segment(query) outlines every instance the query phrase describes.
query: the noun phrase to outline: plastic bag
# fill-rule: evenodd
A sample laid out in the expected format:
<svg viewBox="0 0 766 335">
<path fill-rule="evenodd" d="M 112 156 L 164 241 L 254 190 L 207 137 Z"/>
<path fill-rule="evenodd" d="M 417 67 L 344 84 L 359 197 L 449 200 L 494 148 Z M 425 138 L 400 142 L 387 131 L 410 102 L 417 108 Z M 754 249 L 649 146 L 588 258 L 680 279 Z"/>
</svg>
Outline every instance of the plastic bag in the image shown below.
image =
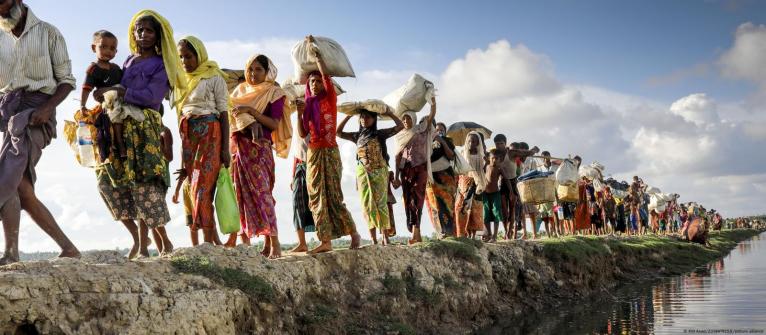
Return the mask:
<svg viewBox="0 0 766 335">
<path fill-rule="evenodd" d="M 240 229 L 240 217 L 234 188 L 228 168 L 222 167 L 219 172 L 219 173 L 216 185 L 215 204 L 215 208 L 221 232 L 225 234 L 237 233 Z"/>
<path fill-rule="evenodd" d="M 400 116 L 407 111 L 419 112 L 430 100 L 434 94 L 434 84 L 418 74 L 413 74 L 406 84 L 385 96 L 382 100 L 394 108 L 394 113 Z"/>
<path fill-rule="evenodd" d="M 578 172 L 575 164 L 573 160 L 565 159 L 562 163 L 557 170 L 555 176 L 557 184 L 566 186 L 571 185 L 576 183 L 578 179 Z"/>
<path fill-rule="evenodd" d="M 343 48 L 335 41 L 329 38 L 314 36 L 315 43 L 310 43 L 304 40 L 297 43 L 292 50 L 292 58 L 295 70 L 295 78 L 298 78 L 301 84 L 305 84 L 309 73 L 319 70 L 316 63 L 315 51 L 318 51 L 325 63 L 327 67 L 325 75 L 336 77 L 356 77 L 350 62 Z"/>
</svg>

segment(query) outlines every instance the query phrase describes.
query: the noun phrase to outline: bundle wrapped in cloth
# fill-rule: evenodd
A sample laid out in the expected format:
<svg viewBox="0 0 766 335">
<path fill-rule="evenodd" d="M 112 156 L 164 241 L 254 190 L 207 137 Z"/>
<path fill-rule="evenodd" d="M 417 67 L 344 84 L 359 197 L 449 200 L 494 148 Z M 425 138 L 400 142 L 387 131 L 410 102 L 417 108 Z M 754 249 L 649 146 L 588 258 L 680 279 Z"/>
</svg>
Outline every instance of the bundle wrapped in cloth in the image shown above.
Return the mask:
<svg viewBox="0 0 766 335">
<path fill-rule="evenodd" d="M 292 58 L 295 70 L 295 76 L 301 84 L 305 84 L 310 73 L 318 70 L 317 63 L 317 53 L 322 57 L 327 67 L 325 75 L 336 77 L 355 77 L 355 73 L 347 56 L 340 44 L 330 38 L 315 36 L 313 43 L 304 40 L 297 43 L 292 50 Z"/>
<path fill-rule="evenodd" d="M 590 180 L 603 180 L 603 176 L 604 166 L 597 162 L 594 162 L 589 165 L 585 166 L 581 166 L 579 170 L 579 177 L 585 177 Z"/>
<path fill-rule="evenodd" d="M 384 97 L 383 101 L 394 108 L 394 113 L 399 116 L 408 111 L 419 112 L 431 99 L 434 95 L 435 91 L 434 84 L 418 74 L 413 74 L 407 83 Z"/>
<path fill-rule="evenodd" d="M 368 100 L 357 102 L 345 102 L 339 105 L 337 109 L 338 112 L 349 115 L 354 115 L 358 114 L 360 110 L 365 110 L 381 115 L 392 109 L 389 106 L 381 100 L 375 99 L 368 99 Z"/>
</svg>

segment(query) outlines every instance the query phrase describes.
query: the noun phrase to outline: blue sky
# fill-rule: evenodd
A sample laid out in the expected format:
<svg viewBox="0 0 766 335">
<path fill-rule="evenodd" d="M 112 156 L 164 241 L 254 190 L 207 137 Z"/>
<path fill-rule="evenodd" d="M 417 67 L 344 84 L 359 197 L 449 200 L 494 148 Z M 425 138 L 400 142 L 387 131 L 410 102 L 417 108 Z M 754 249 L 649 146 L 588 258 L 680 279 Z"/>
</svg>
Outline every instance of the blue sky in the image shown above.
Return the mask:
<svg viewBox="0 0 766 335">
<path fill-rule="evenodd" d="M 95 59 L 90 47 L 92 32 L 101 29 L 111 30 L 121 41 L 116 63 L 121 64 L 128 55 L 126 38 L 129 19 L 142 8 L 155 9 L 172 23 L 176 39 L 191 33 L 205 41 L 211 58 L 225 67 L 242 68 L 248 56 L 264 52 L 278 65 L 280 82 L 292 74 L 291 47 L 308 33 L 334 38 L 346 49 L 358 77 L 337 79 L 348 92 L 340 101 L 381 98 L 404 83 L 415 72 L 437 84 L 439 107 L 437 119 L 444 122 L 475 121 L 507 135 L 511 141 L 525 141 L 561 157 L 578 154 L 587 162 L 597 161 L 607 166 L 607 174 L 623 180 L 640 174 L 649 184 L 720 210 L 726 216 L 762 213 L 766 190 L 766 89 L 766 1 L 481 1 L 449 3 L 442 1 L 177 1 L 63 1 L 25 0 L 40 18 L 55 25 L 65 36 L 79 87 L 87 65 Z M 77 245 L 86 250 L 129 246 L 130 238 L 120 225 L 113 222 L 97 193 L 93 172 L 77 166 L 63 140 L 58 139 L 46 150 L 38 167 L 38 194 Z M 290 161 L 278 159 L 275 195 L 281 241 L 294 242 L 290 193 Z M 366 230 L 354 181 L 354 144 L 339 140 L 343 161 L 343 191 L 360 232 Z M 55 250 L 54 244 L 25 216 L 21 225 L 22 251 Z M 181 247 L 189 244 L 180 206 L 169 204 L 173 219 L 168 226 L 172 240 Z M 79 88 L 58 108 L 59 129 L 78 107 Z M 176 137 L 176 152 L 179 142 L 173 112 L 163 118 Z M 399 204 L 395 209 L 399 231 L 405 231 L 403 210 Z M 430 233 L 429 220 L 423 217 L 424 232 Z"/>
<path fill-rule="evenodd" d="M 222 1 L 127 1 L 119 2 L 83 1 L 70 2 L 29 0 L 35 11 L 48 18 L 64 12 L 84 13 L 88 20 L 56 20 L 56 24 L 69 36 L 87 36 L 98 28 L 116 26 L 122 28 L 136 11 L 143 8 L 153 8 L 169 18 L 176 31 L 195 33 L 204 40 L 248 40 L 266 37 L 299 37 L 309 32 L 333 37 L 346 43 L 368 46 L 363 68 L 392 67 L 405 63 L 415 64 L 422 71 L 437 72 L 468 49 L 479 48 L 500 39 L 523 44 L 555 59 L 557 74 L 566 81 L 602 86 L 638 95 L 670 100 L 688 91 L 717 91 L 719 99 L 740 99 L 751 86 L 709 76 L 703 81 L 696 77 L 671 85 L 648 85 L 649 78 L 668 75 L 696 64 L 713 62 L 722 50 L 730 46 L 733 33 L 742 22 L 766 23 L 766 3 L 759 1 L 481 1 L 446 3 L 442 1 Z M 108 8 L 109 15 L 96 14 L 99 7 Z M 242 23 L 253 19 L 250 30 Z M 220 16 L 208 17 L 211 12 Z"/>
</svg>

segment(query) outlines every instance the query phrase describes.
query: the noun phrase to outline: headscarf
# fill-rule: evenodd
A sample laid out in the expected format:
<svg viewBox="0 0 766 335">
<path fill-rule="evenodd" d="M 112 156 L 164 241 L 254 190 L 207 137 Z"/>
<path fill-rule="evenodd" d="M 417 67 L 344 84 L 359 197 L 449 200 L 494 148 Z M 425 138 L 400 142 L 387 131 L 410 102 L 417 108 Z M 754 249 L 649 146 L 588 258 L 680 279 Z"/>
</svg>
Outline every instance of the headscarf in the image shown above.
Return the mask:
<svg viewBox="0 0 766 335">
<path fill-rule="evenodd" d="M 386 138 L 380 138 L 380 133 L 377 126 L 378 122 L 377 114 L 366 110 L 361 110 L 359 115 L 366 114 L 372 116 L 374 119 L 374 123 L 370 127 L 364 128 L 360 123 L 358 135 L 357 145 L 361 147 L 367 144 L 370 140 L 377 139 L 379 143 L 382 154 L 385 161 L 388 162 L 390 157 L 387 151 Z"/>
<path fill-rule="evenodd" d="M 281 99 L 287 95 L 275 81 L 277 74 L 277 68 L 269 58 L 269 70 L 265 79 L 262 83 L 256 84 L 250 73 L 250 67 L 259 55 L 258 54 L 251 57 L 247 62 L 245 68 L 245 82 L 239 84 L 230 95 L 231 102 L 235 106 L 248 106 L 253 108 L 259 113 L 264 113 L 268 105 Z M 288 157 L 292 134 L 292 130 L 289 106 L 285 103 L 283 109 L 283 113 L 282 117 L 278 122 L 277 128 L 271 132 L 272 140 L 277 156 L 284 158 Z M 243 130 L 248 126 L 256 121 L 252 115 L 245 113 L 241 113 L 235 117 L 230 114 L 230 129 L 232 133 Z"/>
<path fill-rule="evenodd" d="M 306 84 L 305 99 L 305 108 L 303 116 L 303 128 L 308 131 L 313 123 L 314 133 L 319 134 L 320 132 L 320 120 L 321 108 L 320 104 L 321 100 L 328 94 L 325 89 L 322 93 L 312 96 L 310 88 L 310 80 L 307 80 Z M 313 71 L 308 76 L 308 78 L 315 75 L 321 76 L 320 71 Z"/>
<path fill-rule="evenodd" d="M 471 131 L 466 136 L 465 141 L 466 145 L 462 153 L 467 163 L 468 162 L 472 169 L 467 175 L 473 179 L 477 186 L 477 193 L 481 193 L 486 187 L 488 183 L 484 172 L 485 158 L 485 151 L 486 149 L 482 140 L 482 136 L 476 131 Z M 476 135 L 479 145 L 477 148 L 477 154 L 471 154 L 468 145 L 468 140 L 471 135 Z"/>
<path fill-rule="evenodd" d="M 193 72 L 184 74 L 187 84 L 187 88 L 174 88 L 174 97 L 177 102 L 176 109 L 179 116 L 188 96 L 198 85 L 202 79 L 208 79 L 216 76 L 220 76 L 225 80 L 229 76 L 221 70 L 216 62 L 208 59 L 208 55 L 203 42 L 194 36 L 186 36 L 179 41 L 186 41 L 196 51 L 198 63 L 198 67 Z M 229 108 L 231 108 L 231 101 L 229 101 Z"/>
<path fill-rule="evenodd" d="M 407 116 L 411 118 L 413 125 L 413 127 L 409 129 L 404 129 L 397 133 L 395 137 L 397 147 L 396 152 L 397 155 L 405 149 L 415 135 L 426 131 L 426 159 L 428 178 L 428 182 L 433 182 L 433 177 L 431 165 L 432 145 L 434 127 L 430 124 L 418 123 L 417 114 L 413 111 L 405 111 L 402 116 L 402 119 Z"/>
<path fill-rule="evenodd" d="M 138 46 L 134 36 L 135 27 L 140 18 L 147 16 L 152 17 L 159 23 L 162 29 L 160 42 L 161 54 L 171 89 L 186 89 L 186 79 L 183 74 L 184 72 L 179 63 L 179 58 L 174 39 L 172 27 L 166 19 L 158 13 L 152 10 L 141 10 L 132 17 L 129 27 L 129 44 L 130 52 L 134 54 L 138 53 Z M 178 103 L 172 100 L 170 105 L 174 106 Z"/>
</svg>

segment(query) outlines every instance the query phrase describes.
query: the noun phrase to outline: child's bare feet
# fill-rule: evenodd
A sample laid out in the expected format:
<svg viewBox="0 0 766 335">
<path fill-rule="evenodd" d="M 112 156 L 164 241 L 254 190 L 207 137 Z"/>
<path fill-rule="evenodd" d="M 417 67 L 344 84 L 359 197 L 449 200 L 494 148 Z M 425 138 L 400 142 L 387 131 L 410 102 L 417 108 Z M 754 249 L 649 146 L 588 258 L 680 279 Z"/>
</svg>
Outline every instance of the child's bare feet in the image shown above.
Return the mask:
<svg viewBox="0 0 766 335">
<path fill-rule="evenodd" d="M 237 233 L 234 233 L 230 234 L 227 240 L 224 245 L 224 246 L 228 248 L 232 248 L 236 246 L 237 237 Z"/>
<path fill-rule="evenodd" d="M 313 249 L 308 252 L 308 254 L 312 255 L 320 253 L 329 252 L 333 250 L 332 246 L 331 241 L 322 241 L 320 245 Z"/>
<path fill-rule="evenodd" d="M 289 252 L 294 253 L 303 252 L 307 252 L 308 250 L 308 248 L 306 244 L 299 244 L 299 245 L 289 251 Z"/>
</svg>

